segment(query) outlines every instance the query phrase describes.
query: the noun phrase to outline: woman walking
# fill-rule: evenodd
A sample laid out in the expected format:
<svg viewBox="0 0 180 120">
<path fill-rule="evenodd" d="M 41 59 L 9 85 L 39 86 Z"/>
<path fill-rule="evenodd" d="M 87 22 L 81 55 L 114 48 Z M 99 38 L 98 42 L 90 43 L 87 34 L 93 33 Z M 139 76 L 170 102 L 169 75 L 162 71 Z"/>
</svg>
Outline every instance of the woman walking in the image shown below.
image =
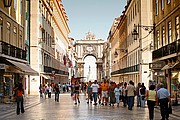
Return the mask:
<svg viewBox="0 0 180 120">
<path fill-rule="evenodd" d="M 19 83 L 16 93 L 17 92 L 16 94 L 17 96 L 16 95 L 17 103 L 17 110 L 16 111 L 17 115 L 19 115 L 21 110 L 21 114 L 22 113 L 26 112 L 24 111 L 23 98 L 24 91 L 22 83 Z"/>
<path fill-rule="evenodd" d="M 147 103 L 149 111 L 149 119 L 152 120 L 154 119 L 154 107 L 156 103 L 157 93 L 155 90 L 155 85 L 151 85 L 149 88 L 149 90 L 147 90 L 145 95 L 147 98 Z"/>
<path fill-rule="evenodd" d="M 77 99 L 79 104 L 80 103 L 79 96 L 80 86 L 78 82 L 76 81 L 75 80 L 74 89 L 74 94 L 75 100 L 74 98 L 75 102 L 75 106 L 77 103 Z"/>
<path fill-rule="evenodd" d="M 115 98 L 114 88 L 115 90 L 114 83 L 112 81 L 111 84 L 109 88 L 109 91 L 110 101 L 109 105 L 111 106 L 112 103 L 113 107 L 116 101 Z"/>
</svg>

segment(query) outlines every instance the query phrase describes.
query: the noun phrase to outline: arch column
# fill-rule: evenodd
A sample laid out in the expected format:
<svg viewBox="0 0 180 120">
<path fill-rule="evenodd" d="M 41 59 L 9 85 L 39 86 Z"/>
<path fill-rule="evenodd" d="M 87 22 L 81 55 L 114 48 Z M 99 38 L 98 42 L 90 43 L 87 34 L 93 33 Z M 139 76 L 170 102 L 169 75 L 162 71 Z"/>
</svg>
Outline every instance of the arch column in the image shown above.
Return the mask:
<svg viewBox="0 0 180 120">
<path fill-rule="evenodd" d="M 103 70 L 102 63 L 103 62 L 96 62 L 97 72 L 97 79 L 98 81 L 102 81 Z"/>
<path fill-rule="evenodd" d="M 78 75 L 79 73 L 78 77 L 84 77 L 84 62 L 79 62 L 78 65 Z"/>
</svg>

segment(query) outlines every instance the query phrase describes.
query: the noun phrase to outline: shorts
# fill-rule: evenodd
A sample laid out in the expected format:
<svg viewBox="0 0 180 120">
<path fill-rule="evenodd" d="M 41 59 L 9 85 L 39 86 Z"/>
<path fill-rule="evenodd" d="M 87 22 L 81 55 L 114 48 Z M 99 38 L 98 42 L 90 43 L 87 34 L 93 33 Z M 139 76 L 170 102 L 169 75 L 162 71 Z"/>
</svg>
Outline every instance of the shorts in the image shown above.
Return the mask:
<svg viewBox="0 0 180 120">
<path fill-rule="evenodd" d="M 102 91 L 102 97 L 108 98 L 108 91 Z"/>
</svg>

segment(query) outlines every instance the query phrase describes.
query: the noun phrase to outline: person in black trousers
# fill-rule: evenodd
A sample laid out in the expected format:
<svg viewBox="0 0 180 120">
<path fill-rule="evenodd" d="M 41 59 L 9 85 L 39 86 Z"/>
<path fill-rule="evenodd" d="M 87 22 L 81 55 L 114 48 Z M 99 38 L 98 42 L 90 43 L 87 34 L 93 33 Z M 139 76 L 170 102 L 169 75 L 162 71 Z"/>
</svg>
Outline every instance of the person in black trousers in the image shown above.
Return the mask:
<svg viewBox="0 0 180 120">
<path fill-rule="evenodd" d="M 160 108 L 162 119 L 162 120 L 166 120 L 164 119 L 168 120 L 169 116 L 168 107 L 168 102 L 170 102 L 170 92 L 166 89 L 165 89 L 163 84 L 160 84 L 160 88 L 157 92 L 157 97 L 160 104 Z"/>
<path fill-rule="evenodd" d="M 22 83 L 19 83 L 18 87 L 16 91 L 16 98 L 17 104 L 17 108 L 16 112 L 18 116 L 20 113 L 20 109 L 22 114 L 23 113 L 25 112 L 23 102 L 23 97 L 24 91 Z"/>
<path fill-rule="evenodd" d="M 148 88 L 150 89 L 146 91 L 145 97 L 147 97 L 147 103 L 149 111 L 149 119 L 152 120 L 154 119 L 154 107 L 156 103 L 157 96 L 157 92 L 155 90 L 155 85 L 152 85 Z"/>
<path fill-rule="evenodd" d="M 54 91 L 55 89 L 55 101 L 59 102 L 59 99 L 60 89 L 58 85 L 59 84 L 55 84 Z"/>
</svg>

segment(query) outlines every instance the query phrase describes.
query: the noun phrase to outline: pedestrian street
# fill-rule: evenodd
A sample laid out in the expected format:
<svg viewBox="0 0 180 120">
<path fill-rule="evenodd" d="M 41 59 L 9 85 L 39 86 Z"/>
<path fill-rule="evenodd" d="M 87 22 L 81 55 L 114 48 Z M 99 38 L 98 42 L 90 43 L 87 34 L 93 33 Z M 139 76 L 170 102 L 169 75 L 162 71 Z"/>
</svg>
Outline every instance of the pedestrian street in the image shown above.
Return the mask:
<svg viewBox="0 0 180 120">
<path fill-rule="evenodd" d="M 34 105 L 26 105 L 26 100 L 25 103 L 25 113 L 18 115 L 16 115 L 15 108 L 9 111 L 8 113 L 4 111 L 4 115 L 2 115 L 3 111 L 1 111 L 1 113 L 0 120 L 148 120 L 148 111 L 147 107 L 145 108 L 134 107 L 132 111 L 130 111 L 126 108 L 124 108 L 121 103 L 120 107 L 114 106 L 102 106 L 98 104 L 97 106 L 94 106 L 93 103 L 88 105 L 86 102 L 86 96 L 82 95 L 80 97 L 81 103 L 76 105 L 74 103 L 69 93 L 67 94 L 61 94 L 60 97 L 60 102 L 55 102 L 54 99 L 54 95 L 51 96 L 53 97 L 48 99 L 40 98 L 38 97 L 40 96 L 33 97 L 30 101 L 29 99 L 28 104 L 30 104 L 31 101 Z M 155 110 L 155 118 L 156 120 L 160 120 L 161 119 L 160 115 L 159 110 Z M 170 117 L 170 120 L 178 120 L 178 118 L 174 117 Z M 16 107 L 16 104 L 12 106 Z"/>
</svg>

